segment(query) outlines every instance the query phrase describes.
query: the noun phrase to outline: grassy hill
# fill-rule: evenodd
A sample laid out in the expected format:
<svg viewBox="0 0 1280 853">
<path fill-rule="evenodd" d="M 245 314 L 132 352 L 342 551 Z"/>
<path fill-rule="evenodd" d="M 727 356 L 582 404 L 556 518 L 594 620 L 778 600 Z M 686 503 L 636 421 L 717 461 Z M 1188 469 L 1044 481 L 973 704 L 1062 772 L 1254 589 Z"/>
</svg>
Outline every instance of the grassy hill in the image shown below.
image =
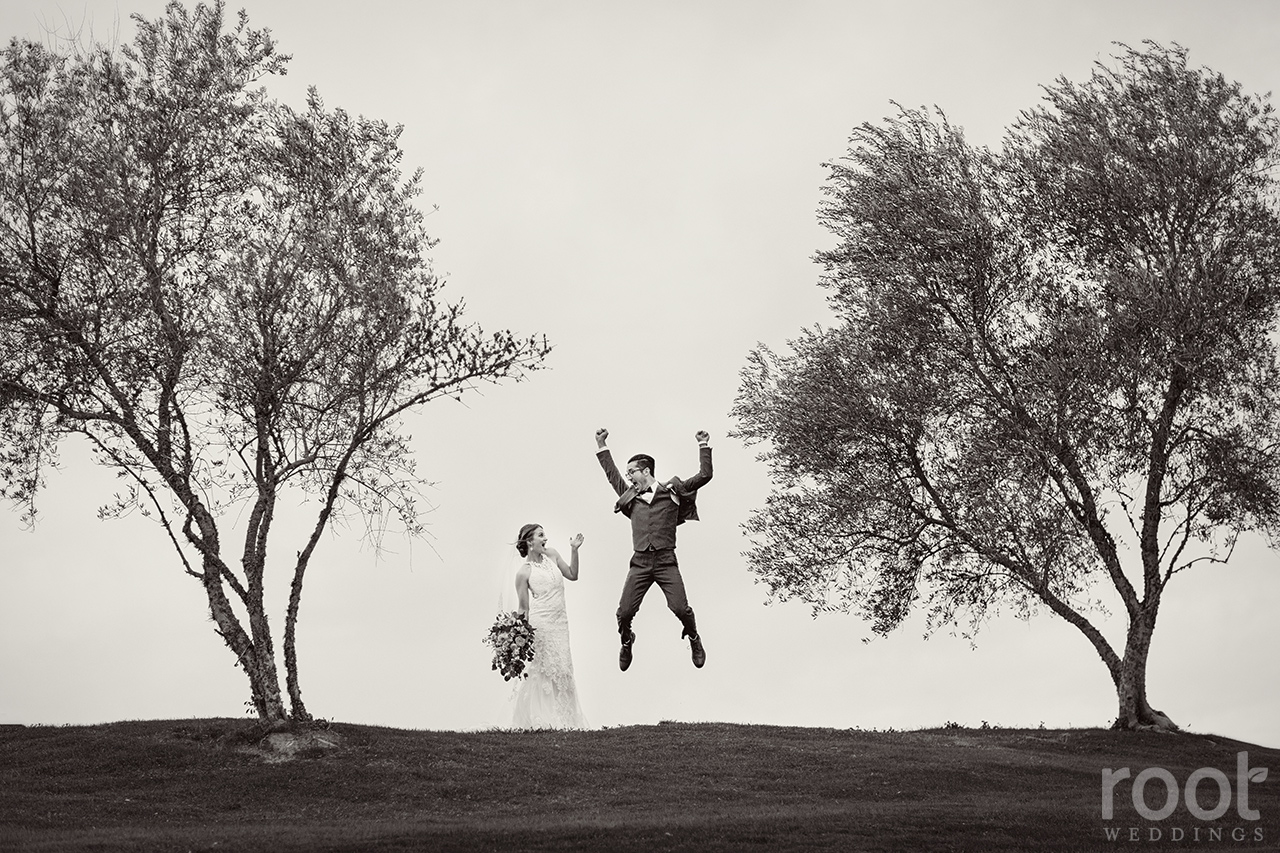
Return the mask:
<svg viewBox="0 0 1280 853">
<path fill-rule="evenodd" d="M 512 851 L 535 850 L 693 851 L 861 850 L 890 851 L 1279 850 L 1280 846 L 1280 751 L 1211 736 L 1076 730 L 943 729 L 895 732 L 709 724 L 665 724 L 584 732 L 432 732 L 345 725 L 269 737 L 247 720 L 136 721 L 85 727 L 0 727 L 0 850 L 187 851 Z M 1141 817 L 1130 798 L 1133 778 L 1151 766 L 1169 770 L 1180 790 L 1175 812 L 1159 822 Z M 1220 769 L 1232 786 L 1230 806 L 1216 821 L 1196 818 L 1180 798 L 1190 774 L 1201 767 Z M 1262 814 L 1258 821 L 1245 820 L 1236 812 L 1237 752 L 1247 750 L 1250 767 L 1269 767 L 1271 778 L 1249 784 L 1249 806 Z M 1115 786 L 1113 820 L 1102 820 L 1101 771 L 1129 766 L 1132 775 Z M 1213 777 L 1199 783 L 1199 806 L 1212 810 L 1220 795 Z M 1148 808 L 1164 804 L 1166 787 L 1158 778 L 1145 786 Z"/>
</svg>

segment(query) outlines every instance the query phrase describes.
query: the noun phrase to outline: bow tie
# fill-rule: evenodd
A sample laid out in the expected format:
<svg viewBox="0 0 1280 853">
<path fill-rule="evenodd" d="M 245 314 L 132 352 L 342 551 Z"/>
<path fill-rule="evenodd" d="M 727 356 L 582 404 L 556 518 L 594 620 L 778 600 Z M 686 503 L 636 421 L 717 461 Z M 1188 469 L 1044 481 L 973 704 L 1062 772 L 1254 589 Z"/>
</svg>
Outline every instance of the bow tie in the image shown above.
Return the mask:
<svg viewBox="0 0 1280 853">
<path fill-rule="evenodd" d="M 636 493 L 637 496 L 653 492 L 653 487 L 652 486 L 642 489 L 638 489 Z"/>
</svg>

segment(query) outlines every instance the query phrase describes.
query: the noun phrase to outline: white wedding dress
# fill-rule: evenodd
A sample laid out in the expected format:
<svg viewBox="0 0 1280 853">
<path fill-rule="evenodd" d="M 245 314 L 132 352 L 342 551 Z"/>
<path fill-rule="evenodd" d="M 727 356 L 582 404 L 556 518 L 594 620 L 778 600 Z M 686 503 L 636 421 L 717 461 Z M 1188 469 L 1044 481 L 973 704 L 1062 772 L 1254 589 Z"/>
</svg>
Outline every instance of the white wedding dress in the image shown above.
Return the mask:
<svg viewBox="0 0 1280 853">
<path fill-rule="evenodd" d="M 533 659 L 526 667 L 527 676 L 518 683 L 514 696 L 513 728 L 585 729 L 589 726 L 578 701 L 571 657 L 568 622 L 564 594 L 564 579 L 552 558 L 544 557 L 538 560 L 529 559 L 529 621 L 535 629 Z"/>
</svg>

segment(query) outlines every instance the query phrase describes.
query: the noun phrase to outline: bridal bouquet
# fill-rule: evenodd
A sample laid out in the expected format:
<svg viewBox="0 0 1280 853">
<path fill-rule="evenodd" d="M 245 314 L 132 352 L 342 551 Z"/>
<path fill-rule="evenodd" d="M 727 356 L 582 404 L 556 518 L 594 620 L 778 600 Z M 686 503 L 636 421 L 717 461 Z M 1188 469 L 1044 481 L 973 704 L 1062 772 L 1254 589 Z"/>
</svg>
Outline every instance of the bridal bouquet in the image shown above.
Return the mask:
<svg viewBox="0 0 1280 853">
<path fill-rule="evenodd" d="M 492 669 L 500 672 L 505 680 L 527 677 L 524 671 L 527 662 L 532 661 L 534 654 L 533 642 L 535 630 L 528 620 L 527 616 L 514 611 L 499 614 L 483 641 L 494 649 Z"/>
</svg>

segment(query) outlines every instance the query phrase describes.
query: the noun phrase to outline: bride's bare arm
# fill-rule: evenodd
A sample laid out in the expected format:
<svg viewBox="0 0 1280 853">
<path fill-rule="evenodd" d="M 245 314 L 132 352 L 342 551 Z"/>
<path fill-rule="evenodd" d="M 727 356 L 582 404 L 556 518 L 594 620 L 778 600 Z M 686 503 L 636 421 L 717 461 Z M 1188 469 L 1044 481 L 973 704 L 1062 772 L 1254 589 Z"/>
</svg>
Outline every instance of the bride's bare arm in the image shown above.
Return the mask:
<svg viewBox="0 0 1280 853">
<path fill-rule="evenodd" d="M 518 602 L 518 612 L 527 615 L 529 611 L 529 580 L 530 568 L 528 563 L 524 563 L 517 571 L 515 579 L 515 584 Z"/>
<path fill-rule="evenodd" d="M 548 548 L 548 553 L 552 554 L 563 576 L 570 581 L 577 581 L 579 574 L 579 549 L 584 539 L 583 534 L 578 534 L 570 539 L 571 555 L 567 564 L 556 549 Z"/>
</svg>

